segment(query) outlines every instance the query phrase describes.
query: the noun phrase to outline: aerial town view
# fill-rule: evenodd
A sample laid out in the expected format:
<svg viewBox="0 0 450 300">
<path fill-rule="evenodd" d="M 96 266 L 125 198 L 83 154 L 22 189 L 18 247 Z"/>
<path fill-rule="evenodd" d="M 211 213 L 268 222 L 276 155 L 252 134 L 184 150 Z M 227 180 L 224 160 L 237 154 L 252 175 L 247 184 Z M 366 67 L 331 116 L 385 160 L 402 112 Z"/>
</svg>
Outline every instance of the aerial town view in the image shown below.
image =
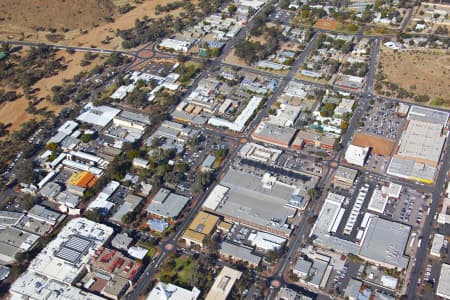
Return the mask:
<svg viewBox="0 0 450 300">
<path fill-rule="evenodd" d="M 450 299 L 450 121 L 450 0 L 334 0 L 0 0 L 0 299 L 25 300 L 284 300 L 329 299 L 369 300 Z"/>
</svg>

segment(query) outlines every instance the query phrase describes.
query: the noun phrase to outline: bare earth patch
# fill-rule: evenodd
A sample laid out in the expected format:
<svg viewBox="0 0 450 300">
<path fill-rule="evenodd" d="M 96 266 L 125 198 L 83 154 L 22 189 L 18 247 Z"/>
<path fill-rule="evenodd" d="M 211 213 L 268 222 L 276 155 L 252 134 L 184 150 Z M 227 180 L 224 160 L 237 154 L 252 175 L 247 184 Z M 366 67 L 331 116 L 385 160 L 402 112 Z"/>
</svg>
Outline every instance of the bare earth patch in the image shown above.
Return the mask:
<svg viewBox="0 0 450 300">
<path fill-rule="evenodd" d="M 385 156 L 391 156 L 392 152 L 395 145 L 395 141 L 378 136 L 360 133 L 356 133 L 352 142 L 354 145 L 362 147 L 371 147 L 373 153 L 378 154 Z"/>
<path fill-rule="evenodd" d="M 156 5 L 165 5 L 178 0 L 144 0 L 142 4 L 137 4 L 133 1 L 109 1 L 119 4 L 130 2 L 135 8 L 124 14 L 119 14 L 114 10 L 109 13 L 114 15 L 114 23 L 107 23 L 101 20 L 101 15 L 96 17 L 98 27 L 94 27 L 92 21 L 83 21 L 84 16 L 81 19 L 81 25 L 69 31 L 64 33 L 64 39 L 59 41 L 58 44 L 72 46 L 96 47 L 106 49 L 122 49 L 121 45 L 122 41 L 121 37 L 116 37 L 116 29 L 124 30 L 134 27 L 136 18 L 142 19 L 146 16 L 150 18 L 161 18 L 169 14 L 177 17 L 183 10 L 182 8 L 168 12 L 164 12 L 158 15 L 154 14 Z M 5 22 L 0 22 L 0 39 L 5 39 L 5 35 L 10 36 L 15 40 L 23 38 L 26 41 L 50 43 L 45 35 L 52 34 L 49 31 L 37 32 L 27 27 L 17 26 L 5 18 Z M 11 2 L 22 2 L 28 4 L 32 1 L 25 1 L 5 0 Z M 100 43 L 106 39 L 110 40 L 108 44 Z M 81 2 L 97 3 L 97 1 L 86 1 L 80 1 Z M 80 33 L 80 29 L 88 31 L 84 34 Z M 192 0 L 192 4 L 196 4 L 198 0 Z M 56 28 L 60 34 L 61 26 Z M 44 0 L 31 0 L 36 1 L 44 2 Z M 74 0 L 65 2 L 72 3 Z M 61 0 L 51 0 L 61 2 Z"/>
<path fill-rule="evenodd" d="M 62 85 L 65 79 L 69 80 L 81 72 L 90 70 L 95 66 L 103 62 L 108 56 L 100 56 L 93 60 L 92 60 L 90 65 L 83 67 L 79 65 L 84 56 L 84 53 L 78 52 L 70 54 L 65 51 L 61 50 L 56 53 L 57 58 L 64 56 L 65 62 L 67 69 L 59 72 L 57 75 L 47 78 L 43 78 L 34 85 L 33 89 L 38 88 L 39 90 L 36 94 L 39 99 L 45 99 L 46 95 L 52 95 L 51 88 L 56 85 Z M 12 102 L 3 103 L 0 107 L 0 122 L 12 125 L 7 129 L 11 132 L 21 127 L 20 126 L 25 122 L 35 118 L 39 120 L 42 116 L 29 114 L 25 111 L 28 106 L 28 100 L 23 96 Z M 45 100 L 39 102 L 36 106 L 37 110 L 46 107 L 47 111 L 51 111 L 58 113 L 64 106 L 60 105 L 56 105 Z"/>
<path fill-rule="evenodd" d="M 417 95 L 428 95 L 430 99 L 439 98 L 450 101 L 450 83 L 448 79 L 450 76 L 450 54 L 444 50 L 434 50 L 424 49 L 396 51 L 383 47 L 380 52 L 380 56 L 378 72 L 385 75 L 387 81 L 394 83 L 407 90 Z"/>
</svg>

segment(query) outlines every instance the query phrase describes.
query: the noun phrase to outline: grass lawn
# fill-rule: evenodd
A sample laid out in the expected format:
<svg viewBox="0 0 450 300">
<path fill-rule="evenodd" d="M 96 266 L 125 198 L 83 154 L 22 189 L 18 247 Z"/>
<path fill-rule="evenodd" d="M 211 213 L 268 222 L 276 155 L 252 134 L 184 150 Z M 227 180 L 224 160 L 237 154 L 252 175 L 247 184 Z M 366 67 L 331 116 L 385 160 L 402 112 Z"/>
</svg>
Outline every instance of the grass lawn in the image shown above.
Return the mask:
<svg viewBox="0 0 450 300">
<path fill-rule="evenodd" d="M 194 265 L 194 261 L 192 257 L 181 256 L 176 258 L 170 257 L 166 262 L 161 268 L 161 270 L 159 274 L 159 278 L 164 282 L 173 282 L 180 285 L 185 286 L 190 286 L 190 280 L 192 272 Z"/>
</svg>

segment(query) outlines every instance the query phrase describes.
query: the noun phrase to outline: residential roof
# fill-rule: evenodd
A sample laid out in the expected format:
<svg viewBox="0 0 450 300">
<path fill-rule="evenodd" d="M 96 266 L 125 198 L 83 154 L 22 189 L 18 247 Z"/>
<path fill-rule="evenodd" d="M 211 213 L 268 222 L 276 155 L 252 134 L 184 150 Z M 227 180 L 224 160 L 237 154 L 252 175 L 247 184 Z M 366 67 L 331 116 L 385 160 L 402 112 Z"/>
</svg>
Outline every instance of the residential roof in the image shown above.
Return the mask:
<svg viewBox="0 0 450 300">
<path fill-rule="evenodd" d="M 234 284 L 241 276 L 242 272 L 233 269 L 226 266 L 224 266 L 220 273 L 216 278 L 213 285 L 210 290 L 205 299 L 206 300 L 226 300 Z"/>
</svg>

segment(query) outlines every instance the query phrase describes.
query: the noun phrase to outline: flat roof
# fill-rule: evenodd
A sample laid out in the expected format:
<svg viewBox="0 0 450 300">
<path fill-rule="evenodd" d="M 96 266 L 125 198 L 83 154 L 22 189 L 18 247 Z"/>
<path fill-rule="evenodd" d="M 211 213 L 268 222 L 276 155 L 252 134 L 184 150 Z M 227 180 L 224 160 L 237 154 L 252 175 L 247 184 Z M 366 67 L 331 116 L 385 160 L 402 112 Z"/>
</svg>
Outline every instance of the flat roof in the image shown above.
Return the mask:
<svg viewBox="0 0 450 300">
<path fill-rule="evenodd" d="M 80 114 L 77 118 L 79 121 L 97 126 L 104 127 L 111 122 L 114 117 L 119 114 L 121 110 L 108 106 L 101 106 L 95 107 L 90 103 L 83 108 L 84 112 Z"/>
<path fill-rule="evenodd" d="M 449 113 L 442 111 L 424 107 L 414 105 L 410 108 L 408 116 L 409 121 L 410 120 L 415 120 L 436 124 L 440 124 L 443 128 L 447 122 L 449 117 Z"/>
<path fill-rule="evenodd" d="M 64 283 L 53 280 L 43 275 L 32 272 L 27 269 L 11 286 L 10 291 L 13 295 L 12 299 L 17 299 L 13 296 L 21 295 L 31 299 L 40 300 L 54 299 L 55 300 L 76 300 L 80 299 L 91 300 L 104 300 L 104 298 L 91 293 L 86 292 L 74 286 L 71 286 Z"/>
<path fill-rule="evenodd" d="M 349 281 L 345 290 L 345 297 L 348 297 L 352 299 L 357 299 L 360 290 L 362 285 L 362 282 L 359 280 L 351 278 Z"/>
<path fill-rule="evenodd" d="M 255 139 L 274 144 L 278 145 L 281 144 L 287 146 L 291 143 L 297 131 L 297 129 L 289 127 L 280 126 L 266 121 L 262 121 L 255 130 L 252 135 Z"/>
<path fill-rule="evenodd" d="M 439 161 L 446 137 L 441 135 L 442 125 L 416 120 L 410 120 L 401 138 L 400 142 L 400 146 L 395 156 L 415 160 L 436 166 Z"/>
<path fill-rule="evenodd" d="M 293 143 L 294 145 L 299 144 L 303 141 L 306 140 L 310 141 L 319 142 L 324 145 L 328 145 L 328 146 L 332 147 L 336 144 L 336 139 L 327 135 L 309 131 L 305 130 L 300 130 L 297 134 Z"/>
<path fill-rule="evenodd" d="M 448 264 L 442 264 L 441 269 L 436 295 L 442 297 L 446 299 L 450 299 L 450 265 Z"/>
<path fill-rule="evenodd" d="M 189 201 L 189 197 L 184 196 L 169 192 L 169 193 L 165 199 L 160 202 L 159 197 L 156 199 L 154 198 L 147 208 L 147 211 L 152 214 L 166 218 L 175 218 L 178 216 Z"/>
<path fill-rule="evenodd" d="M 381 214 L 384 212 L 385 207 L 387 203 L 388 197 L 383 195 L 383 191 L 379 189 L 375 189 L 373 192 L 368 205 L 368 209 L 377 212 Z"/>
<path fill-rule="evenodd" d="M 261 257 L 254 254 L 252 254 L 252 250 L 251 248 L 240 246 L 226 241 L 221 244 L 219 252 L 223 255 L 228 256 L 232 256 L 234 259 L 239 260 L 246 261 L 252 264 L 257 265 L 258 265 L 262 258 Z"/>
<path fill-rule="evenodd" d="M 437 170 L 435 167 L 425 164 L 413 161 L 413 160 L 404 159 L 397 157 L 392 157 L 387 170 L 388 174 L 414 180 L 423 180 L 433 182 Z"/>
<path fill-rule="evenodd" d="M 205 299 L 206 300 L 226 300 L 234 284 L 241 276 L 242 272 L 238 271 L 226 266 L 224 266 L 220 273 L 216 278 L 213 285 L 210 290 Z"/>
<path fill-rule="evenodd" d="M 395 267 L 402 269 L 407 269 L 409 259 L 404 253 L 410 233 L 410 226 L 373 216 L 370 220 L 361 245 L 360 255 L 366 258 L 373 260 Z"/>
<path fill-rule="evenodd" d="M 229 188 L 228 192 L 220 205 L 216 208 L 216 212 L 253 223 L 261 226 L 275 229 L 290 233 L 290 229 L 284 226 L 289 217 L 293 217 L 296 213 L 296 209 L 289 206 L 290 200 L 296 190 L 295 187 L 290 186 L 278 182 L 274 183 L 271 189 L 264 188 L 262 181 L 263 177 L 232 169 L 230 169 L 222 179 L 220 184 Z M 272 222 L 275 218 L 278 222 Z"/>
<path fill-rule="evenodd" d="M 166 284 L 160 281 L 150 292 L 146 299 L 149 300 L 160 300 L 158 299 L 165 300 L 195 300 L 199 297 L 201 292 L 195 287 L 191 290 L 185 289 L 176 285 L 170 283 Z"/>
<path fill-rule="evenodd" d="M 35 234 L 24 231 L 14 227 L 8 226 L 4 228 L 0 228 L 0 263 L 5 264 L 9 264 L 15 262 L 15 255 L 18 253 L 27 251 L 31 249 L 36 243 L 39 238 L 39 236 Z"/>
<path fill-rule="evenodd" d="M 338 166 L 338 167 L 335 172 L 335 177 L 339 177 L 351 180 L 352 181 L 354 181 L 358 173 L 358 170 L 353 169 L 342 166 Z"/>
<path fill-rule="evenodd" d="M 47 245 L 31 262 L 29 266 L 28 271 L 40 274 L 66 284 L 72 284 L 82 271 L 89 260 L 92 252 L 100 248 L 110 237 L 113 233 L 113 229 L 105 225 L 94 222 L 84 218 L 77 218 L 71 220 L 64 226 L 59 234 L 52 240 Z M 59 249 L 64 249 L 60 253 Z"/>
<path fill-rule="evenodd" d="M 219 217 L 216 216 L 202 211 L 200 211 L 193 220 L 189 226 L 188 229 L 201 233 L 205 235 L 209 235 L 214 229 L 214 228 L 219 220 Z"/>
</svg>

